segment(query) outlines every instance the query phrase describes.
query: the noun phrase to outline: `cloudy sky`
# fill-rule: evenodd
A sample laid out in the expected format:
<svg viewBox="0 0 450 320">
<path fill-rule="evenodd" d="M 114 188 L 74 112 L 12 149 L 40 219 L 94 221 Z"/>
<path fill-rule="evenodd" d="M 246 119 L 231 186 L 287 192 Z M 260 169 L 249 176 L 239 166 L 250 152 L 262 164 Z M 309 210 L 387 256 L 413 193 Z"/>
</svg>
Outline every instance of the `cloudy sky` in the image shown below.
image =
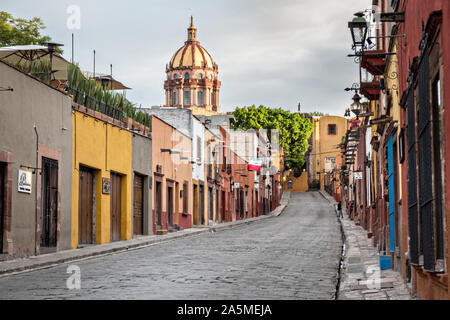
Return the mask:
<svg viewBox="0 0 450 320">
<path fill-rule="evenodd" d="M 79 63 L 82 69 L 91 71 L 93 67 L 93 50 L 96 50 L 96 72 L 109 73 L 109 65 L 113 63 L 113 76 L 133 89 L 126 96 L 133 102 L 144 107 L 163 104 L 165 100 L 163 86 L 165 75 L 165 66 L 175 52 L 186 40 L 190 14 L 194 15 L 200 43 L 208 50 L 219 67 L 219 75 L 222 82 L 221 97 L 222 111 L 232 111 L 234 107 L 254 104 L 296 110 L 300 101 L 303 112 L 316 111 L 343 116 L 345 110 L 351 102 L 352 94 L 343 90 L 358 79 L 357 65 L 345 55 L 350 53 L 351 39 L 347 24 L 355 12 L 365 9 L 372 1 L 364 0 L 152 0 L 131 0 L 127 1 L 107 0 L 0 0 L 0 9 L 19 17 L 30 18 L 36 16 L 42 18 L 47 27 L 45 31 L 53 40 L 65 44 L 65 58 L 71 60 L 71 33 L 75 35 L 75 61 Z M 79 6 L 81 12 L 80 29 L 68 29 L 67 22 L 70 15 L 66 12 L 71 5 Z"/>
</svg>

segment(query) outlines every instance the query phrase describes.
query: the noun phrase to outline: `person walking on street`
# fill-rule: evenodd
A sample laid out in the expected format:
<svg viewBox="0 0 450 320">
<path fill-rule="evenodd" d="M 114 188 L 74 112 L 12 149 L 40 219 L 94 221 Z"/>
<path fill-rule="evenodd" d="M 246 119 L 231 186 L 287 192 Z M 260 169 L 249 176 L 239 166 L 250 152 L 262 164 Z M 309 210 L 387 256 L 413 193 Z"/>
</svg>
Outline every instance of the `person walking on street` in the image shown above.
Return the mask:
<svg viewBox="0 0 450 320">
<path fill-rule="evenodd" d="M 337 208 L 338 218 L 343 218 L 342 207 L 342 206 L 341 202 L 338 202 Z"/>
</svg>

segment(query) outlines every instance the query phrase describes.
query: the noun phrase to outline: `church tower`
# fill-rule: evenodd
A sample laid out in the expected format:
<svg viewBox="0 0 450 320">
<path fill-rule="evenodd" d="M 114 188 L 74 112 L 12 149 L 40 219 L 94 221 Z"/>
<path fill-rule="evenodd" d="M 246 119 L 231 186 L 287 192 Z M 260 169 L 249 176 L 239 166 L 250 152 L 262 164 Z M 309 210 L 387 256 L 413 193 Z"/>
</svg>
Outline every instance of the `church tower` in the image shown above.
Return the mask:
<svg viewBox="0 0 450 320">
<path fill-rule="evenodd" d="M 206 115 L 212 115 L 220 113 L 219 94 L 221 83 L 218 79 L 218 66 L 214 61 L 209 53 L 202 47 L 197 39 L 197 30 L 194 25 L 193 17 L 191 16 L 190 25 L 188 29 L 188 35 L 187 40 L 183 46 L 176 51 L 166 68 L 167 79 L 164 84 L 166 99 L 165 107 L 187 108 L 192 110 L 193 114 Z"/>
</svg>

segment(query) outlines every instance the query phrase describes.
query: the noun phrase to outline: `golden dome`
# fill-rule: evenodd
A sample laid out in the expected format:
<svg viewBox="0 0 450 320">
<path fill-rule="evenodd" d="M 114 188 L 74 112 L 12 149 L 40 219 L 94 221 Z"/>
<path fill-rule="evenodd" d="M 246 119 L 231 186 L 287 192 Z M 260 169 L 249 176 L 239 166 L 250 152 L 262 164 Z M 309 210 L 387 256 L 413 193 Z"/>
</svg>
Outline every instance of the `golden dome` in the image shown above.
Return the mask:
<svg viewBox="0 0 450 320">
<path fill-rule="evenodd" d="M 197 30 L 193 24 L 193 19 L 191 16 L 191 24 L 188 30 L 188 40 L 186 41 L 184 46 L 177 50 L 177 51 L 173 56 L 170 62 L 169 67 L 171 69 L 176 69 L 191 68 L 195 67 L 200 68 L 206 68 L 215 69 L 216 66 L 211 56 L 206 49 L 201 46 L 197 40 L 196 35 Z"/>
</svg>

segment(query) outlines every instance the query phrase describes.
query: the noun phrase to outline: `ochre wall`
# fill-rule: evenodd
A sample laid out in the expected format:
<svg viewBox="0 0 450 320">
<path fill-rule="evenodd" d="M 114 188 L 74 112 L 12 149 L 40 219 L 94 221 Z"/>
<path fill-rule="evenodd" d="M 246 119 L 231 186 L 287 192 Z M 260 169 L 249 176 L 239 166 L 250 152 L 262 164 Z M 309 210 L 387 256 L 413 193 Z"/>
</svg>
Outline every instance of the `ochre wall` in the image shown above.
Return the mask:
<svg viewBox="0 0 450 320">
<path fill-rule="evenodd" d="M 300 176 L 301 177 L 295 178 L 293 174 L 291 173 L 287 176 L 285 181 L 283 181 L 283 189 L 286 190 L 294 192 L 306 192 L 309 190 L 308 181 L 308 177 L 306 172 L 302 172 L 304 173 Z M 289 188 L 289 183 L 288 185 L 289 180 L 292 180 L 292 188 Z"/>
<path fill-rule="evenodd" d="M 319 123 L 319 145 L 315 152 L 313 151 L 315 161 L 320 160 L 320 187 L 322 191 L 324 188 L 324 178 L 325 176 L 323 172 L 325 168 L 325 159 L 329 157 L 334 157 L 336 160 L 336 168 L 338 165 L 338 159 L 341 155 L 340 150 L 338 146 L 342 141 L 342 137 L 345 136 L 347 129 L 347 119 L 343 117 L 337 116 L 325 116 L 320 118 Z M 336 135 L 328 135 L 328 125 L 335 124 L 336 126 Z"/>
<path fill-rule="evenodd" d="M 72 248 L 78 248 L 78 225 L 79 214 L 78 210 L 79 200 L 79 171 L 80 165 L 95 169 L 95 177 L 96 198 L 95 202 L 96 220 L 95 228 L 96 244 L 110 243 L 110 195 L 102 194 L 102 178 L 110 178 L 110 172 L 113 171 L 122 175 L 121 194 L 121 240 L 131 240 L 131 194 L 132 184 L 131 180 L 132 174 L 132 133 L 128 131 L 99 120 L 76 110 L 72 116 L 73 128 L 73 147 L 72 212 Z"/>
</svg>

